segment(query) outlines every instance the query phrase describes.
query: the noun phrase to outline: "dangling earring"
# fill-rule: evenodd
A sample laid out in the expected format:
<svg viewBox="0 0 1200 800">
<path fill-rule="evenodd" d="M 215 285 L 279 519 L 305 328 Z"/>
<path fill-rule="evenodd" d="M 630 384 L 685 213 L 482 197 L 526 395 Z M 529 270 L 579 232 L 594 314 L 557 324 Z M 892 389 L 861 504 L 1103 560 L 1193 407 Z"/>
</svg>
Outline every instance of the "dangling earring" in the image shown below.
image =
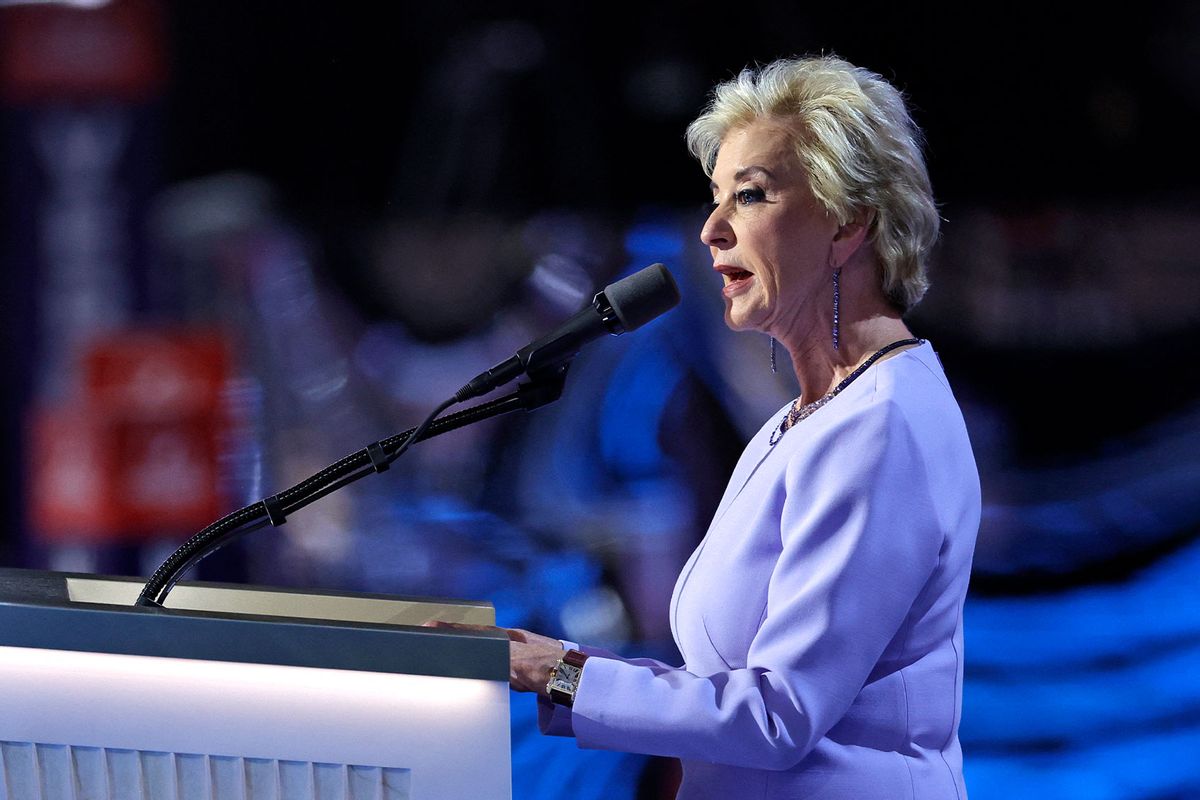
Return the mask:
<svg viewBox="0 0 1200 800">
<path fill-rule="evenodd" d="M 770 339 L 770 367 L 773 374 L 777 373 L 776 352 L 776 341 L 773 335 Z"/>
<path fill-rule="evenodd" d="M 840 299 L 839 282 L 841 267 L 833 271 L 833 308 L 832 337 L 833 347 L 836 351 L 839 347 L 839 307 Z"/>
</svg>

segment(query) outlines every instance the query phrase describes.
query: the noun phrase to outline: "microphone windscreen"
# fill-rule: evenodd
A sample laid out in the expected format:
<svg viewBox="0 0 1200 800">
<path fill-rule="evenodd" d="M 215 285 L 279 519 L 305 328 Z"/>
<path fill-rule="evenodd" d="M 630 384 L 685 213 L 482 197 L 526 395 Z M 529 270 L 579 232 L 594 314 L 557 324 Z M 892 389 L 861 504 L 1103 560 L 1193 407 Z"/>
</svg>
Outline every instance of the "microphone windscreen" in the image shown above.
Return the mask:
<svg viewBox="0 0 1200 800">
<path fill-rule="evenodd" d="M 634 330 L 676 306 L 680 300 L 680 294 L 674 278 L 663 264 L 656 263 L 641 270 L 606 287 L 603 292 L 626 332 Z"/>
</svg>

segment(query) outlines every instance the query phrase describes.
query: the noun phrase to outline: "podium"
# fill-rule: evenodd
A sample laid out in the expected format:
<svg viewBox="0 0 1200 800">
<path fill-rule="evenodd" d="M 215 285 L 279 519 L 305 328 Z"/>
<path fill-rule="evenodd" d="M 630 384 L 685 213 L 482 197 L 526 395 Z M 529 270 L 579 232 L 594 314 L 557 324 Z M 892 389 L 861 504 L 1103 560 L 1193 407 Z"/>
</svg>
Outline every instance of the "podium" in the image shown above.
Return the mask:
<svg viewBox="0 0 1200 800">
<path fill-rule="evenodd" d="M 511 797 L 508 667 L 508 642 L 502 633 L 453 631 L 418 627 L 429 618 L 493 625 L 495 613 L 489 604 L 373 595 L 180 582 L 162 610 L 133 606 L 143 583 L 136 579 L 0 568 L 0 800 L 127 800 L 387 800 Z"/>
</svg>

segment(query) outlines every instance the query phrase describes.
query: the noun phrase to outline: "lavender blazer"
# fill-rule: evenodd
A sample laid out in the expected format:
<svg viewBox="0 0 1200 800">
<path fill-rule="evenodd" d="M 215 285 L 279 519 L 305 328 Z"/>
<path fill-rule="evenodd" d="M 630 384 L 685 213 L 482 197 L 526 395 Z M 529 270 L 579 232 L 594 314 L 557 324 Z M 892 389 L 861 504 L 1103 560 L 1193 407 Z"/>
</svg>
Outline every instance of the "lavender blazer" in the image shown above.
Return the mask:
<svg viewBox="0 0 1200 800">
<path fill-rule="evenodd" d="M 768 439 L 786 410 L 782 410 L 749 441 L 709 529 L 677 580 L 671 607 L 673 634 L 686 663 L 682 668 L 591 650 L 572 712 L 540 701 L 540 723 L 544 732 L 574 735 L 581 746 L 679 757 L 685 770 L 679 798 L 913 800 L 966 799 L 958 732 L 963 670 L 962 611 L 980 512 L 978 475 L 962 416 L 933 349 L 928 342 L 874 365 L 832 401 L 792 429 L 772 448 Z"/>
</svg>

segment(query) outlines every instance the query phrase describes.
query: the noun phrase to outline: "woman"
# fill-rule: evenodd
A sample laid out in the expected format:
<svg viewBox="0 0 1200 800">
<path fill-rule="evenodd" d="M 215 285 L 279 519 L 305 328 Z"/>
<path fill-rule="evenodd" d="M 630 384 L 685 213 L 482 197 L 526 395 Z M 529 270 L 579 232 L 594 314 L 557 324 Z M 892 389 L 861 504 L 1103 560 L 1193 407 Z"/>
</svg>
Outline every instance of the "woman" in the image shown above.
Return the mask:
<svg viewBox="0 0 1200 800">
<path fill-rule="evenodd" d="M 680 757 L 684 771 L 680 798 L 966 798 L 957 733 L 962 683 L 962 609 L 980 510 L 978 477 L 961 414 L 930 344 L 914 338 L 902 319 L 928 287 L 924 268 L 939 225 L 916 129 L 898 92 L 877 75 L 832 57 L 778 61 L 716 87 L 710 106 L 688 129 L 688 143 L 712 179 L 713 209 L 700 234 L 722 279 L 726 321 L 733 329 L 766 332 L 787 351 L 803 393 L 763 426 L 741 457 L 706 537 L 687 563 L 674 589 L 671 623 L 685 666 L 619 657 L 519 630 L 510 631 L 513 687 L 538 693 L 543 731 L 574 735 L 580 745 Z"/>
</svg>

